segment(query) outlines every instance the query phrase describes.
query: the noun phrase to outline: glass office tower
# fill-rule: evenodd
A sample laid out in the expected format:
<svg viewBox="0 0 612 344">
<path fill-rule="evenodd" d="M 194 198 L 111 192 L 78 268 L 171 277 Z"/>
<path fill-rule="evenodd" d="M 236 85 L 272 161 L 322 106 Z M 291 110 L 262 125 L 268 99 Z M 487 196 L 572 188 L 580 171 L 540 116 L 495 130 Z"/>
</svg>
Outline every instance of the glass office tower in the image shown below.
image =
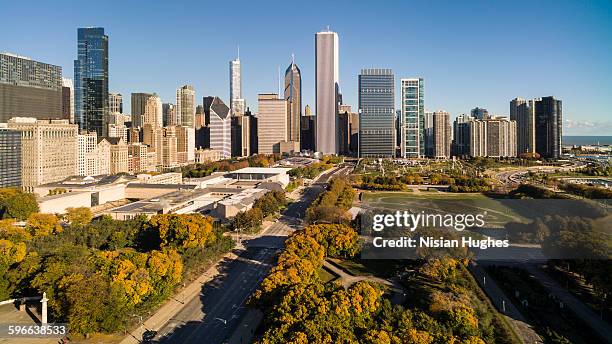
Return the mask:
<svg viewBox="0 0 612 344">
<path fill-rule="evenodd" d="M 424 100 L 424 83 L 422 78 L 410 78 L 408 79 L 401 79 L 401 117 L 402 123 L 400 124 L 402 135 L 400 142 L 400 155 L 404 158 L 416 158 L 425 156 L 425 135 L 424 131 L 425 125 Z"/>
<path fill-rule="evenodd" d="M 359 77 L 359 126 L 360 130 L 359 141 L 359 157 L 395 157 L 395 104 L 394 91 L 395 81 L 393 73 L 390 69 L 363 69 Z"/>
<path fill-rule="evenodd" d="M 74 62 L 75 88 L 75 120 L 81 130 L 96 131 L 99 136 L 106 137 L 107 133 L 109 95 L 108 88 L 108 37 L 104 33 L 104 28 L 78 28 L 78 49 L 77 58 Z"/>
</svg>

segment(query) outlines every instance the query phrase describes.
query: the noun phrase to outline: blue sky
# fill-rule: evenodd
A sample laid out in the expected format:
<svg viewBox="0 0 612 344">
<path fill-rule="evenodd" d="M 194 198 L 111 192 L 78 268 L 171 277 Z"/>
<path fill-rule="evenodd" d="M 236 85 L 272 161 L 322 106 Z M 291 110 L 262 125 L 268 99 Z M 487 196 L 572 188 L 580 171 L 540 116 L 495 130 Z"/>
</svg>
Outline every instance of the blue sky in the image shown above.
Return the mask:
<svg viewBox="0 0 612 344">
<path fill-rule="evenodd" d="M 129 98 L 130 92 L 157 92 L 165 102 L 174 102 L 176 88 L 187 83 L 195 86 L 198 98 L 204 95 L 219 95 L 225 100 L 229 98 L 228 61 L 235 57 L 238 44 L 243 67 L 243 92 L 249 106 L 256 108 L 256 93 L 277 91 L 277 66 L 284 72 L 293 52 L 303 75 L 303 104 L 314 104 L 314 33 L 330 25 L 340 36 L 340 81 L 345 103 L 357 107 L 357 76 L 361 68 L 392 68 L 398 85 L 401 77 L 424 77 L 426 85 L 425 103 L 428 110 L 446 109 L 454 116 L 477 106 L 484 107 L 494 114 L 507 115 L 510 100 L 516 96 L 526 98 L 553 95 L 563 100 L 566 134 L 612 135 L 612 1 L 295 1 L 52 1 L 30 2 L 0 0 L 0 51 L 9 51 L 62 66 L 65 76 L 73 77 L 73 61 L 76 55 L 76 27 L 103 26 L 109 36 L 110 52 L 110 88 Z"/>
</svg>

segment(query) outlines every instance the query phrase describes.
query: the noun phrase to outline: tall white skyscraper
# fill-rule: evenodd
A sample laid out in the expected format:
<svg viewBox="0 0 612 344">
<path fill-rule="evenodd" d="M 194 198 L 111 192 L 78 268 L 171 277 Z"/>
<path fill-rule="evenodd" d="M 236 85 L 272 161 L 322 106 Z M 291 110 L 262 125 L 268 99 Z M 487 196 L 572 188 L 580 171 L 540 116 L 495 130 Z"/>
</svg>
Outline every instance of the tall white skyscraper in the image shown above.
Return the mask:
<svg viewBox="0 0 612 344">
<path fill-rule="evenodd" d="M 231 60 L 229 64 L 230 68 L 230 106 L 233 114 L 240 114 L 244 113 L 245 107 L 245 102 L 242 96 L 241 62 L 238 55 L 237 58 L 233 60 Z"/>
<path fill-rule="evenodd" d="M 339 85 L 339 58 L 338 35 L 334 32 L 327 30 L 316 33 L 315 38 L 315 80 L 316 142 L 316 150 L 326 154 L 336 154 L 338 151 L 336 123 L 337 116 Z"/>
<path fill-rule="evenodd" d="M 181 125 L 187 127 L 194 128 L 196 106 L 195 101 L 195 91 L 193 87 L 189 85 L 185 85 L 177 89 L 176 98 L 176 105 L 177 125 Z"/>
</svg>

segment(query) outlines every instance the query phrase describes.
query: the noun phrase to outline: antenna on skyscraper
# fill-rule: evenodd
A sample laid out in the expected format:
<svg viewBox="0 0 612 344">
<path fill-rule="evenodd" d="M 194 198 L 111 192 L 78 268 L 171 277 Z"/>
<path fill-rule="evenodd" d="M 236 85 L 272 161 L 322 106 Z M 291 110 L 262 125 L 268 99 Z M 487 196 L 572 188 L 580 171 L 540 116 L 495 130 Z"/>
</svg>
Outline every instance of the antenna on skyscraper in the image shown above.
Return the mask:
<svg viewBox="0 0 612 344">
<path fill-rule="evenodd" d="M 240 60 L 240 48 L 238 44 L 237 47 L 237 59 Z"/>
<path fill-rule="evenodd" d="M 328 26 L 326 28 L 329 33 L 330 30 L 330 25 L 326 25 Z"/>
<path fill-rule="evenodd" d="M 281 94 L 281 73 L 280 64 L 278 67 L 278 97 L 280 100 Z"/>
<path fill-rule="evenodd" d="M 291 55 L 291 63 L 294 64 L 295 58 L 293 52 Z"/>
</svg>

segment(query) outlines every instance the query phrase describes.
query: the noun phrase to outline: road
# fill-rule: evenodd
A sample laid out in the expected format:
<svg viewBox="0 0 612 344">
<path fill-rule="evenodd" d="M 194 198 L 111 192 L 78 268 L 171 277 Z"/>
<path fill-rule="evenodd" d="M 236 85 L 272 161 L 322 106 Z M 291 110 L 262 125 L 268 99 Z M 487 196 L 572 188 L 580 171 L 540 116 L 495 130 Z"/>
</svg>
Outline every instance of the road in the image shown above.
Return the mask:
<svg viewBox="0 0 612 344">
<path fill-rule="evenodd" d="M 324 189 L 325 185 L 333 175 L 341 175 L 350 173 L 350 167 L 342 167 L 327 172 L 319 177 L 311 186 L 307 187 L 299 200 L 291 204 L 283 213 L 279 220 L 266 229 L 262 235 L 254 237 L 243 239 L 244 249 L 236 254 L 240 257 L 222 262 L 220 273 L 215 279 L 203 286 L 202 291 L 199 296 L 187 301 L 186 305 L 158 331 L 155 343 L 223 343 L 227 341 L 235 330 L 246 313 L 245 303 L 250 295 L 254 292 L 273 266 L 276 254 L 283 248 L 285 239 L 292 231 L 301 228 L 306 209 L 310 204 Z"/>
</svg>

